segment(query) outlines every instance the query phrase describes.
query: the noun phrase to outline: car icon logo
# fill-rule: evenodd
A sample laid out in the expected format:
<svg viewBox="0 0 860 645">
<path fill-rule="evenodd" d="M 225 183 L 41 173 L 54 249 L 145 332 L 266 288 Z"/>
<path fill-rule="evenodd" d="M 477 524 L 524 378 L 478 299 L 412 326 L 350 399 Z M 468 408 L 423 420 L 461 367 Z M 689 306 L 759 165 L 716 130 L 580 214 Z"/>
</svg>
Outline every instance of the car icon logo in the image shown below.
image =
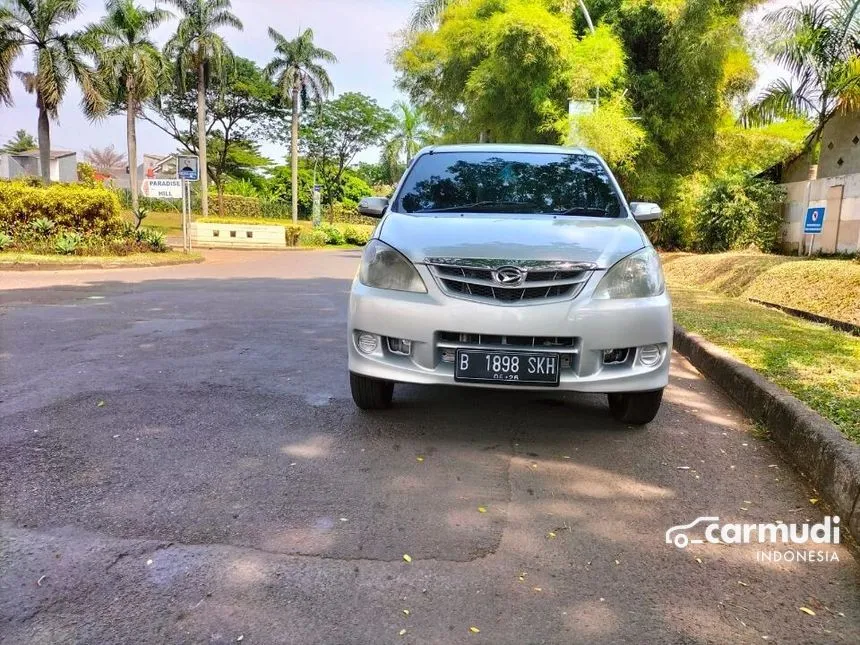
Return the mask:
<svg viewBox="0 0 860 645">
<path fill-rule="evenodd" d="M 525 277 L 524 272 L 519 268 L 512 266 L 499 267 L 500 268 L 493 272 L 493 279 L 498 283 L 507 286 L 515 286 L 521 284 Z"/>
<path fill-rule="evenodd" d="M 687 524 L 674 526 L 666 531 L 665 540 L 666 544 L 674 544 L 677 548 L 682 549 L 686 548 L 690 544 L 701 544 L 705 542 L 702 539 L 692 538 L 687 534 L 687 530 L 692 528 L 700 524 L 708 523 L 719 522 L 719 517 L 709 517 L 699 517 L 695 520 Z"/>
</svg>

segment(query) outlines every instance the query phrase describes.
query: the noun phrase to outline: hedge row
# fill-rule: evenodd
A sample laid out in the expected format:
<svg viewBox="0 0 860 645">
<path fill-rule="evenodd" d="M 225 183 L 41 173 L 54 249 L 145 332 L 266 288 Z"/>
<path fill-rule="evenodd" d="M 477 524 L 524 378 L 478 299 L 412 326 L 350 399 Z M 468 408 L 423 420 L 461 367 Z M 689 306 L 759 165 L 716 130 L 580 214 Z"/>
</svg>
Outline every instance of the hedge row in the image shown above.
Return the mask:
<svg viewBox="0 0 860 645">
<path fill-rule="evenodd" d="M 860 324 L 860 262 L 853 260 L 835 260 L 823 259 L 805 260 L 794 257 L 751 253 L 691 254 L 683 253 L 673 254 L 663 254 L 664 271 L 669 284 L 704 289 L 731 297 L 751 298 L 854 324 Z"/>
<path fill-rule="evenodd" d="M 375 218 L 360 215 L 356 206 L 349 204 L 345 204 L 337 202 L 332 204 L 330 210 L 324 214 L 324 219 L 330 223 L 361 224 L 375 227 L 379 220 Z"/>
<path fill-rule="evenodd" d="M 75 231 L 84 234 L 110 235 L 122 230 L 123 222 L 120 216 L 120 205 L 115 192 L 99 187 L 95 188 L 72 184 L 33 185 L 29 182 L 15 181 L 0 181 L 0 229 L 11 235 L 26 228 L 35 220 L 42 218 L 52 221 L 59 230 Z"/>
</svg>

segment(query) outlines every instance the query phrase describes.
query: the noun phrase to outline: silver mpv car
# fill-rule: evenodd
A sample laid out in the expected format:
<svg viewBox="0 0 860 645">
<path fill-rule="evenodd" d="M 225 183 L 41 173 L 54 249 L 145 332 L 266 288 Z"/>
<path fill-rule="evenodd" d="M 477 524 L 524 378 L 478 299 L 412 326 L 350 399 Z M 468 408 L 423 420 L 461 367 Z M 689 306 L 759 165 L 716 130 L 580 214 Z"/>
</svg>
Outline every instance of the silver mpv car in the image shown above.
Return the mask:
<svg viewBox="0 0 860 645">
<path fill-rule="evenodd" d="M 442 384 L 466 387 L 531 388 L 608 393 L 609 409 L 620 422 L 645 425 L 656 416 L 668 378 L 672 336 L 672 315 L 659 258 L 636 221 L 657 219 L 662 212 L 654 203 L 627 203 L 614 177 L 598 154 L 583 149 L 548 146 L 479 144 L 429 147 L 416 156 L 391 198 L 365 198 L 358 207 L 362 214 L 382 218 L 365 250 L 351 291 L 348 327 L 349 370 L 353 400 L 362 409 L 383 409 L 391 404 L 394 383 Z"/>
</svg>

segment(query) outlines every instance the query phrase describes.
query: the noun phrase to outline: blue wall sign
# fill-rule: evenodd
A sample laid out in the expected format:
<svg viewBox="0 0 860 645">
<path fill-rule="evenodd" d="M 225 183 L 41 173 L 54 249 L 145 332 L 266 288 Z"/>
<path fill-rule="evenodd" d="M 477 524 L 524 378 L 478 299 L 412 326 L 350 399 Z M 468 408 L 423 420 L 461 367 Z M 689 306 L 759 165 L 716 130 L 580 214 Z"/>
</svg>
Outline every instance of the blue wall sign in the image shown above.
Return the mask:
<svg viewBox="0 0 860 645">
<path fill-rule="evenodd" d="M 818 234 L 822 233 L 825 216 L 826 207 L 816 207 L 814 208 L 808 208 L 805 219 L 804 228 L 804 234 Z"/>
</svg>

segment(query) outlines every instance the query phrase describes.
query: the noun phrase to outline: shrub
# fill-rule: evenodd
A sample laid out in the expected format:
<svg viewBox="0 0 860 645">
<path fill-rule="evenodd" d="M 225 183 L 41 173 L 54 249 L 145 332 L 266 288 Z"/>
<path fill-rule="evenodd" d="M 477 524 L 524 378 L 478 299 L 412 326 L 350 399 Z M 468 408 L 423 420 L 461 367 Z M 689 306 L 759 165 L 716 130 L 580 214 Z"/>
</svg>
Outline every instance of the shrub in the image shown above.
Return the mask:
<svg viewBox="0 0 860 645">
<path fill-rule="evenodd" d="M 60 234 L 56 239 L 54 246 L 57 253 L 67 255 L 74 254 L 82 244 L 83 240 L 83 236 L 75 232 L 68 232 Z"/>
<path fill-rule="evenodd" d="M 57 184 L 32 186 L 22 181 L 0 181 L 0 230 L 13 235 L 18 231 L 25 232 L 35 220 L 42 218 L 52 221 L 58 231 L 74 231 L 82 234 L 113 235 L 122 229 L 119 201 L 113 192 L 103 188 L 92 188 L 71 184 Z"/>
<path fill-rule="evenodd" d="M 149 211 L 160 212 L 181 212 L 181 200 L 172 200 L 155 198 L 139 195 L 138 199 L 139 207 L 144 208 Z M 131 193 L 129 189 L 116 189 L 114 191 L 120 203 L 121 207 L 126 209 L 131 208 Z"/>
<path fill-rule="evenodd" d="M 236 195 L 225 195 L 220 196 L 214 195 L 209 196 L 209 212 L 220 217 L 242 217 L 257 218 L 262 217 L 261 200 L 255 197 L 248 197 Z M 223 206 L 223 213 L 219 208 L 219 200 Z"/>
<path fill-rule="evenodd" d="M 4 250 L 11 247 L 13 241 L 11 236 L 5 233 L 0 232 L 0 251 Z"/>
<path fill-rule="evenodd" d="M 43 237 L 48 237 L 54 229 L 55 225 L 53 221 L 44 217 L 33 220 L 30 224 L 31 229 L 37 234 Z"/>
<path fill-rule="evenodd" d="M 360 224 L 374 226 L 378 223 L 377 219 L 360 215 L 355 204 L 348 204 L 336 202 L 330 205 L 328 214 L 326 218 L 329 223 Z"/>
<path fill-rule="evenodd" d="M 165 236 L 163 232 L 152 228 L 144 229 L 144 237 L 142 241 L 148 245 L 150 250 L 154 252 L 166 252 L 168 249 Z"/>
<path fill-rule="evenodd" d="M 323 225 L 317 229 L 325 235 L 326 241 L 325 243 L 331 245 L 341 245 L 345 243 L 344 234 L 336 227 L 329 225 Z"/>
<path fill-rule="evenodd" d="M 291 205 L 284 202 L 271 200 L 260 200 L 260 210 L 262 218 L 285 219 L 290 219 L 292 215 L 291 212 Z M 309 215 L 304 215 L 300 213 L 298 219 L 308 219 Z"/>
<path fill-rule="evenodd" d="M 346 243 L 361 246 L 366 245 L 369 241 L 371 235 L 370 231 L 360 230 L 350 226 L 344 228 L 343 234 Z"/>
<path fill-rule="evenodd" d="M 285 229 L 285 237 L 286 245 L 292 247 L 297 246 L 302 232 L 302 228 L 298 226 L 286 226 Z"/>
<path fill-rule="evenodd" d="M 303 232 L 300 237 L 300 241 L 301 245 L 306 246 L 317 247 L 326 246 L 328 238 L 324 231 L 320 229 L 313 229 L 309 231 Z"/>
<path fill-rule="evenodd" d="M 761 179 L 733 176 L 717 180 L 703 195 L 693 219 L 695 247 L 701 251 L 714 252 L 745 248 L 753 246 L 764 252 L 777 252 L 779 244 L 782 219 L 781 205 L 785 191 L 773 182 Z"/>
<path fill-rule="evenodd" d="M 80 183 L 88 187 L 95 187 L 99 185 L 99 183 L 97 179 L 95 170 L 91 164 L 84 162 L 77 162 L 77 178 Z"/>
</svg>

